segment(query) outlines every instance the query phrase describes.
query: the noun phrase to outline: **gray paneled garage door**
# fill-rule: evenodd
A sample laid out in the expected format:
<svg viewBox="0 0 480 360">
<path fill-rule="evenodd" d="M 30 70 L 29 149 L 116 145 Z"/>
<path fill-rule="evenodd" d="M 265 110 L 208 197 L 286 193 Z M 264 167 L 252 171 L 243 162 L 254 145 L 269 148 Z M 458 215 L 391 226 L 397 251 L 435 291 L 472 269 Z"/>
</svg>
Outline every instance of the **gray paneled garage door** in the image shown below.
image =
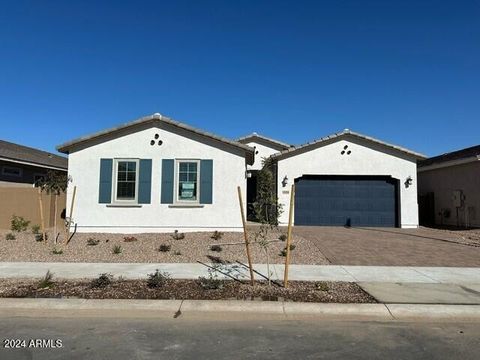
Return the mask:
<svg viewBox="0 0 480 360">
<path fill-rule="evenodd" d="M 397 206 L 398 181 L 389 177 L 343 176 L 304 176 L 296 181 L 295 208 L 295 225 L 351 226 L 394 227 L 398 225 Z"/>
</svg>

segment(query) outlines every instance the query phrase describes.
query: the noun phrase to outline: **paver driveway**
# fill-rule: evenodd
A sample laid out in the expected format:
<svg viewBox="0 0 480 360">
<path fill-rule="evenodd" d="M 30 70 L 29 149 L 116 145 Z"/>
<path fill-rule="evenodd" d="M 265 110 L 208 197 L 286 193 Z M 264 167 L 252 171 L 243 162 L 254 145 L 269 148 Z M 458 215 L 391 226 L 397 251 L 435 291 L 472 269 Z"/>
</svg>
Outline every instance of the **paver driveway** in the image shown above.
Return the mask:
<svg viewBox="0 0 480 360">
<path fill-rule="evenodd" d="M 293 232 L 313 242 L 332 264 L 343 265 L 412 266 L 444 266 L 467 267 L 480 267 L 480 248 L 448 242 L 455 240 L 456 236 L 450 233 L 425 228 L 413 229 L 381 228 L 353 228 L 331 227 L 313 227 L 295 226 Z"/>
</svg>

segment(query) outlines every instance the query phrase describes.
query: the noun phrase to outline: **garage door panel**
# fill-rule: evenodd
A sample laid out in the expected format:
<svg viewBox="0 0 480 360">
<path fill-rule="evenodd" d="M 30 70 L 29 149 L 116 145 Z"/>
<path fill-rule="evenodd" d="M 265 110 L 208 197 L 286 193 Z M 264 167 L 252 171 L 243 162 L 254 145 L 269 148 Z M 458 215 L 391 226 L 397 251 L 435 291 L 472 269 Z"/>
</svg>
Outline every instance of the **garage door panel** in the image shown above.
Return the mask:
<svg viewBox="0 0 480 360">
<path fill-rule="evenodd" d="M 330 177 L 326 178 L 309 176 L 296 180 L 295 215 L 295 224 L 299 225 L 362 226 L 383 226 L 392 227 L 397 225 L 397 184 L 392 178 L 380 177 L 366 179 L 362 177 Z"/>
</svg>

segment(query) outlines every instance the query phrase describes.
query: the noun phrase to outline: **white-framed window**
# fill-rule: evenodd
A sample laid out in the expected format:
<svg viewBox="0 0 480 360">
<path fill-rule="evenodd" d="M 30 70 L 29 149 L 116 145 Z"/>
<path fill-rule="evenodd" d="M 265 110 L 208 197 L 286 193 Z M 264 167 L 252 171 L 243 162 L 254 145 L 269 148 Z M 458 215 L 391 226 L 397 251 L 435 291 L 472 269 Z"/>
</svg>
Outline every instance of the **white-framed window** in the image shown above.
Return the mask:
<svg viewBox="0 0 480 360">
<path fill-rule="evenodd" d="M 138 197 L 138 186 L 139 164 L 139 159 L 114 159 L 114 175 L 113 198 L 115 203 L 137 203 Z"/>
<path fill-rule="evenodd" d="M 23 173 L 21 168 L 8 166 L 3 166 L 2 169 L 2 175 L 14 177 L 22 177 L 22 175 Z"/>
<path fill-rule="evenodd" d="M 200 185 L 200 160 L 183 159 L 181 160 L 176 160 L 176 179 L 175 184 L 176 202 L 181 203 L 187 202 L 188 203 L 199 203 Z"/>
</svg>

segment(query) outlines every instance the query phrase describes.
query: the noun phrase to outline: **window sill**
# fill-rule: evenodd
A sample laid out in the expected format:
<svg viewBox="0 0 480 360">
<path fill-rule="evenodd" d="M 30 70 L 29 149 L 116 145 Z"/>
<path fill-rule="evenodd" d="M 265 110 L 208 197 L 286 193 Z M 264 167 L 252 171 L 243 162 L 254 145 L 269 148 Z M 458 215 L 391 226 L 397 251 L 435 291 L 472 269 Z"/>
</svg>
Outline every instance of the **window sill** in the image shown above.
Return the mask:
<svg viewBox="0 0 480 360">
<path fill-rule="evenodd" d="M 140 208 L 143 206 L 140 204 L 107 204 L 106 207 L 110 207 L 129 208 Z"/>
<path fill-rule="evenodd" d="M 171 204 L 167 206 L 170 208 L 202 208 L 205 206 L 202 204 L 183 204 L 180 203 L 176 204 Z"/>
</svg>

